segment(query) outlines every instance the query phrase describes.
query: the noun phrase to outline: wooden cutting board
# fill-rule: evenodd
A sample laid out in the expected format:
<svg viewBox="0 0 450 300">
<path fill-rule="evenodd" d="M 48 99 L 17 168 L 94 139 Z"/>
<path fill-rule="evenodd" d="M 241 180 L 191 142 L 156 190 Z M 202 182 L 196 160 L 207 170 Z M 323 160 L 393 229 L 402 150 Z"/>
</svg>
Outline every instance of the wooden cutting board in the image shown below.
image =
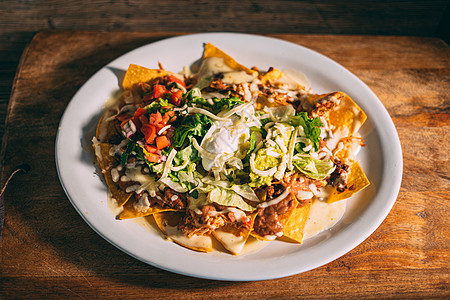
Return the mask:
<svg viewBox="0 0 450 300">
<path fill-rule="evenodd" d="M 380 227 L 363 243 L 342 257 L 326 265 L 305 273 L 280 279 L 257 282 L 222 282 L 192 278 L 163 271 L 143 263 L 125 254 L 108 243 L 86 224 L 71 205 L 58 180 L 54 156 L 55 137 L 60 119 L 66 106 L 82 84 L 99 69 L 118 56 L 140 46 L 174 35 L 169 33 L 44 32 L 36 35 L 24 53 L 16 77 L 10 101 L 2 153 L 2 184 L 15 166 L 27 162 L 31 167 L 31 172 L 14 178 L 6 193 L 6 216 L 2 242 L 0 246 L 0 298 L 64 298 L 142 298 L 146 297 L 203 298 L 259 298 L 263 297 L 304 298 L 413 298 L 450 297 L 449 284 L 449 153 L 449 131 L 450 51 L 446 43 L 434 38 L 403 37 L 310 35 L 278 35 L 274 36 L 314 49 L 340 63 L 361 78 L 377 95 L 390 113 L 399 133 L 404 157 L 404 175 L 400 193 L 393 209 Z"/>
</svg>

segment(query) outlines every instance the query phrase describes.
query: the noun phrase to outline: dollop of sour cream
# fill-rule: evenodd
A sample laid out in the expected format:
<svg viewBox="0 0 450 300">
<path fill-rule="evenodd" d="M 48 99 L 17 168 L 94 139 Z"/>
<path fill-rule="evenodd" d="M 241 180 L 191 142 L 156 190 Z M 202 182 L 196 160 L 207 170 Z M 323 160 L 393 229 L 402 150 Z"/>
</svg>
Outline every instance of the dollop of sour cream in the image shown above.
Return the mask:
<svg viewBox="0 0 450 300">
<path fill-rule="evenodd" d="M 204 138 L 200 146 L 208 152 L 216 155 L 216 159 L 211 159 L 211 157 L 202 156 L 202 166 L 206 171 L 210 171 L 215 166 L 217 167 L 219 162 L 217 160 L 218 157 L 223 157 L 226 155 L 234 155 L 236 151 L 238 151 L 241 143 L 249 138 L 250 134 L 250 127 L 255 126 L 260 126 L 260 122 L 254 117 L 254 108 L 251 104 L 247 106 L 230 117 L 229 120 L 223 121 L 216 121 Z"/>
</svg>

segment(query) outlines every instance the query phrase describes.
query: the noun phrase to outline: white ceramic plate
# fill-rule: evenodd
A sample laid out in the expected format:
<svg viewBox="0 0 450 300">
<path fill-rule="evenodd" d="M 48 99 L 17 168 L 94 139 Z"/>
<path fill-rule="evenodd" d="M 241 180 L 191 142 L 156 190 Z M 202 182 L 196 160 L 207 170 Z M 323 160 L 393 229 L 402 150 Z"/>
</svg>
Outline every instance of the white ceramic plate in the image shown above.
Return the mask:
<svg viewBox="0 0 450 300">
<path fill-rule="evenodd" d="M 169 271 L 202 278 L 239 281 L 272 279 L 301 273 L 331 262 L 351 250 L 371 235 L 387 216 L 395 201 L 399 191 L 402 174 L 402 157 L 399 139 L 393 123 L 383 105 L 372 91 L 359 79 L 343 67 L 325 56 L 301 46 L 277 39 L 246 34 L 224 33 L 205 33 L 170 38 L 138 48 L 118 58 L 100 70 L 83 85 L 70 102 L 62 118 L 56 139 L 56 162 L 61 183 L 69 199 L 80 214 L 95 231 L 118 248 L 141 261 Z M 271 66 L 281 69 L 293 69 L 303 71 L 311 83 L 313 93 L 340 91 L 346 92 L 366 112 L 368 119 L 360 131 L 367 145 L 358 156 L 362 166 L 371 182 L 370 186 L 350 199 L 344 218 L 332 228 L 308 240 L 302 245 L 274 241 L 258 251 L 241 256 L 234 256 L 224 252 L 198 253 L 164 240 L 159 232 L 151 226 L 145 226 L 133 220 L 118 221 L 108 206 L 106 186 L 95 172 L 90 149 L 90 141 L 95 133 L 95 127 L 102 113 L 102 107 L 113 92 L 118 90 L 118 74 L 132 63 L 156 69 L 160 60 L 165 69 L 176 72 L 200 58 L 203 50 L 203 43 L 211 42 L 229 54 L 242 64 L 250 67 L 256 66 L 263 70 Z"/>
</svg>

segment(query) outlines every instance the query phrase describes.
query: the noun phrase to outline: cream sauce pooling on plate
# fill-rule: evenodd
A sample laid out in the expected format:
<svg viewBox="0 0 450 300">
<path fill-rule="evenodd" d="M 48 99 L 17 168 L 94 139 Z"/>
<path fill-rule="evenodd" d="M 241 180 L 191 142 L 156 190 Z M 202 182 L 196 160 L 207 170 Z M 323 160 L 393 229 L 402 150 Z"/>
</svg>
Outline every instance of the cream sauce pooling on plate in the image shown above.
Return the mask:
<svg viewBox="0 0 450 300">
<path fill-rule="evenodd" d="M 304 228 L 303 235 L 304 240 L 314 236 L 321 232 L 329 229 L 339 222 L 343 216 L 345 212 L 346 204 L 347 200 L 343 200 L 339 201 L 329 204 L 325 201 L 315 199 L 312 204 L 309 215 Z"/>
</svg>

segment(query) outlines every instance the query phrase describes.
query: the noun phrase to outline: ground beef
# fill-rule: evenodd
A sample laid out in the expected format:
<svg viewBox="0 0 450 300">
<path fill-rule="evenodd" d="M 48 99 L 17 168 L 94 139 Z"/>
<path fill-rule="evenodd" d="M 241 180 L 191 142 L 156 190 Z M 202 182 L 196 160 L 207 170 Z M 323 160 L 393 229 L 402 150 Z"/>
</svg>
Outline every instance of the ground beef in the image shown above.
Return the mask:
<svg viewBox="0 0 450 300">
<path fill-rule="evenodd" d="M 337 187 L 337 191 L 340 192 L 346 191 L 344 190 L 347 189 L 347 179 L 349 170 L 349 166 L 344 163 L 342 163 L 337 157 L 334 161 L 336 168 L 327 180 L 328 183 L 333 186 Z"/>
<path fill-rule="evenodd" d="M 216 78 L 218 79 L 213 80 L 208 87 L 204 88 L 202 91 L 203 93 L 203 91 L 207 93 L 212 92 L 217 92 L 222 93 L 227 92 L 232 90 L 232 86 L 224 83 L 220 78 Z"/>
<path fill-rule="evenodd" d="M 106 143 L 111 144 L 118 144 L 123 140 L 123 136 L 122 132 L 121 123 L 118 119 L 114 119 L 110 121 L 113 124 L 109 124 L 107 128 L 108 132 L 106 140 L 105 140 L 100 141 Z"/>
<path fill-rule="evenodd" d="M 214 214 L 210 214 L 213 212 L 225 210 L 228 206 L 224 206 L 214 203 L 203 206 L 200 211 L 187 210 L 186 214 L 180 222 L 178 227 L 186 236 L 190 237 L 194 235 L 204 235 L 211 234 L 216 229 L 224 227 L 235 229 L 232 232 L 237 232 L 241 235 L 243 235 L 250 230 L 253 226 L 251 218 L 247 217 L 238 222 L 233 212 Z"/>
<path fill-rule="evenodd" d="M 289 193 L 288 196 L 276 204 L 269 206 L 265 208 L 260 208 L 254 222 L 254 231 L 261 236 L 274 235 L 278 235 L 283 232 L 283 224 L 280 219 L 280 216 L 288 212 L 296 207 L 298 203 L 296 199 Z M 272 185 L 267 188 L 267 201 L 278 196 L 283 193 L 284 187 L 280 184 Z"/>
<path fill-rule="evenodd" d="M 179 210 L 185 209 L 187 205 L 187 199 L 185 194 L 183 193 L 179 193 L 171 189 L 166 187 L 163 193 L 159 192 L 157 192 L 155 197 L 149 197 L 149 199 L 151 206 L 155 204 L 159 204 L 161 207 Z"/>
</svg>

